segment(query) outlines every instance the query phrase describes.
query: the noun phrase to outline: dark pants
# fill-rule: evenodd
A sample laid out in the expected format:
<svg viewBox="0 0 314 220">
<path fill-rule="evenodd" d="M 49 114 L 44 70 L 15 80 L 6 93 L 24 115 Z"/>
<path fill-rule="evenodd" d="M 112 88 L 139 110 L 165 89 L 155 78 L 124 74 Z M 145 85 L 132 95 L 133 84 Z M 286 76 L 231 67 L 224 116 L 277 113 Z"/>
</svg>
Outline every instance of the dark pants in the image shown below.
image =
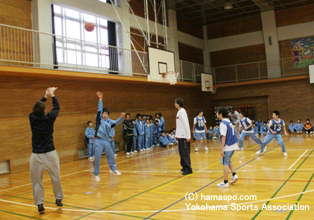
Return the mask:
<svg viewBox="0 0 314 220">
<path fill-rule="evenodd" d="M 131 151 L 133 144 L 133 136 L 126 136 L 126 144 L 127 148 L 126 146 L 126 152 L 131 152 Z"/>
<path fill-rule="evenodd" d="M 178 138 L 178 145 L 180 157 L 181 160 L 180 161 L 182 167 L 184 171 L 184 172 L 188 172 L 188 173 L 192 172 L 191 164 L 190 153 L 190 142 L 186 142 L 186 139 L 182 138 Z"/>
</svg>

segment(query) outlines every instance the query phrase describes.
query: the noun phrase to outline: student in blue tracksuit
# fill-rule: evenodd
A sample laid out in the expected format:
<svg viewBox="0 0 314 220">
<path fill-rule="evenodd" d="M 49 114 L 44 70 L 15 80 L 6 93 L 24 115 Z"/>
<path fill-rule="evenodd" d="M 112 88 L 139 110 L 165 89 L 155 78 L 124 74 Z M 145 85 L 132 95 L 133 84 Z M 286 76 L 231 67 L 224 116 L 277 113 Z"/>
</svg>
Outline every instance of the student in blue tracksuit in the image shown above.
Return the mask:
<svg viewBox="0 0 314 220">
<path fill-rule="evenodd" d="M 165 121 L 163 115 L 162 117 L 162 113 L 158 113 L 160 121 L 160 126 L 162 131 L 165 131 Z"/>
<path fill-rule="evenodd" d="M 237 134 L 234 127 L 228 118 L 228 114 L 227 110 L 223 107 L 219 107 L 215 116 L 221 120 L 220 126 L 221 142 L 221 153 L 220 153 L 222 157 L 221 162 L 223 165 L 224 181 L 219 184 L 217 184 L 218 187 L 223 188 L 228 188 L 229 186 L 228 181 L 229 167 L 232 173 L 232 178 L 230 182 L 232 184 L 236 182 L 238 178 L 233 165 L 231 162 L 231 158 L 234 153 L 234 151 L 238 149 L 238 143 Z"/>
<path fill-rule="evenodd" d="M 175 144 L 176 143 L 175 139 L 172 138 L 169 131 L 166 131 L 166 137 L 168 138 L 169 142 Z"/>
<path fill-rule="evenodd" d="M 258 134 L 260 134 L 260 129 L 263 125 L 263 122 L 260 117 L 255 123 L 258 130 Z"/>
<path fill-rule="evenodd" d="M 137 145 L 137 131 L 135 127 L 135 120 L 131 119 L 133 120 L 131 120 L 133 125 L 134 125 L 133 134 L 133 144 L 131 152 L 131 154 L 137 153 L 136 147 Z"/>
<path fill-rule="evenodd" d="M 158 128 L 159 121 L 157 120 L 155 120 L 153 128 L 153 145 L 155 146 L 159 146 L 159 141 L 158 137 L 159 127 Z"/>
<path fill-rule="evenodd" d="M 239 142 L 239 146 L 240 150 L 243 150 L 243 142 L 246 136 L 248 136 L 252 138 L 258 145 L 262 146 L 262 142 L 257 138 L 255 132 L 252 127 L 253 126 L 252 122 L 249 118 L 245 117 L 244 118 L 244 114 L 240 112 L 239 117 L 240 115 L 240 130 L 242 130 L 242 132 L 240 136 Z M 256 129 L 258 129 L 257 126 Z M 258 135 L 258 132 L 257 133 Z"/>
<path fill-rule="evenodd" d="M 210 126 L 207 133 L 208 134 L 208 138 L 210 139 L 213 139 L 214 135 L 214 130 L 212 126 Z"/>
<path fill-rule="evenodd" d="M 143 149 L 144 137 L 144 124 L 142 120 L 142 116 L 139 114 L 137 114 L 137 119 L 135 123 L 135 128 L 137 132 L 138 147 L 138 151 L 141 152 L 145 149 Z"/>
<path fill-rule="evenodd" d="M 298 134 L 302 134 L 303 130 L 303 122 L 302 124 L 301 119 L 298 119 L 296 125 L 295 123 L 295 127 L 296 129 Z"/>
<path fill-rule="evenodd" d="M 145 140 L 145 148 L 143 149 L 148 150 L 151 148 L 150 143 L 151 128 L 149 127 L 151 127 L 149 121 L 149 119 L 146 119 L 146 122 L 144 126 Z"/>
<path fill-rule="evenodd" d="M 257 151 L 256 154 L 260 154 L 263 153 L 266 146 L 274 137 L 282 148 L 282 151 L 285 157 L 289 155 L 286 152 L 286 150 L 284 142 L 283 142 L 281 134 L 280 134 L 283 128 L 285 135 L 289 136 L 286 130 L 284 120 L 283 120 L 279 118 L 280 114 L 278 111 L 274 111 L 273 114 L 273 118 L 269 123 L 269 130 L 262 144 L 261 150 Z"/>
<path fill-rule="evenodd" d="M 258 128 L 255 123 L 254 125 L 253 123 L 252 127 L 255 135 L 258 136 L 259 133 Z"/>
<path fill-rule="evenodd" d="M 150 147 L 152 148 L 154 144 L 153 143 L 154 131 L 154 127 L 153 120 L 154 119 L 150 118 Z"/>
<path fill-rule="evenodd" d="M 213 130 L 214 131 L 214 135 L 213 140 L 218 139 L 216 138 L 220 138 L 220 136 L 219 125 L 216 125 Z"/>
<path fill-rule="evenodd" d="M 103 93 L 97 91 L 97 95 L 99 99 L 98 105 L 98 109 L 96 118 L 95 141 L 95 154 L 94 171 L 95 179 L 98 183 L 100 180 L 99 174 L 100 172 L 100 160 L 104 147 L 106 154 L 107 160 L 110 167 L 110 173 L 118 175 L 122 175 L 117 169 L 114 155 L 112 150 L 110 132 L 111 128 L 122 123 L 124 116 L 125 118 L 125 113 L 121 113 L 121 116 L 116 120 L 109 120 L 109 116 L 110 112 L 107 108 L 103 108 L 103 103 L 102 101 L 103 97 Z"/>
<path fill-rule="evenodd" d="M 160 138 L 160 147 L 163 148 L 164 148 L 168 146 L 173 145 L 173 143 L 171 143 L 168 139 L 168 138 L 165 133 L 166 132 L 162 131 L 162 134 Z"/>
<path fill-rule="evenodd" d="M 290 121 L 289 125 L 288 126 L 288 130 L 289 134 L 294 134 L 296 131 L 297 133 L 296 128 L 295 124 L 292 122 L 294 121 Z"/>
<path fill-rule="evenodd" d="M 115 148 L 115 144 L 114 140 L 115 134 L 115 130 L 113 126 L 110 131 L 110 135 L 109 133 L 111 139 L 110 144 L 111 142 L 111 147 L 115 157 L 117 157 L 116 151 Z"/>
<path fill-rule="evenodd" d="M 267 122 L 264 122 L 263 125 L 260 130 L 260 134 L 266 136 L 266 135 L 268 131 L 268 127 Z"/>
<path fill-rule="evenodd" d="M 87 122 L 88 127 L 86 128 L 85 135 L 87 140 L 88 152 L 88 159 L 91 161 L 95 160 L 94 159 L 94 141 L 95 129 L 93 127 L 93 123 L 90 121 Z"/>
</svg>

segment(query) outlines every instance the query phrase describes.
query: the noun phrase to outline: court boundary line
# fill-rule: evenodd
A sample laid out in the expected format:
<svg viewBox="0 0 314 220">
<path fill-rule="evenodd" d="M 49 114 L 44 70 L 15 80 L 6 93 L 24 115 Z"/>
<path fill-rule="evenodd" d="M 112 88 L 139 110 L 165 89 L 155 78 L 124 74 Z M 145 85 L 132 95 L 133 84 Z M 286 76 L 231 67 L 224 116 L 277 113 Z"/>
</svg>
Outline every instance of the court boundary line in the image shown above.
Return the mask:
<svg viewBox="0 0 314 220">
<path fill-rule="evenodd" d="M 289 170 L 301 159 L 308 150 L 306 150 L 294 163 L 287 169 Z"/>
<path fill-rule="evenodd" d="M 311 182 L 314 176 L 314 172 L 313 172 L 311 177 L 308 182 L 304 188 L 302 192 L 306 191 L 307 188 Z M 289 220 L 295 210 L 295 206 L 293 209 L 294 210 L 291 210 L 286 219 Z M 297 205 L 299 203 L 303 196 L 303 194 L 300 194 L 300 195 L 296 203 L 294 204 Z"/>
<path fill-rule="evenodd" d="M 148 219 L 160 213 L 165 211 L 167 209 L 177 204 L 185 199 L 185 196 L 177 201 L 169 205 L 155 213 L 154 213 L 144 219 Z M 237 170 L 245 166 L 245 165 L 250 163 L 260 157 L 265 155 L 267 153 L 271 151 L 280 145 L 278 143 L 277 145 L 273 147 L 264 153 L 257 156 L 244 164 L 234 170 Z M 224 177 L 225 176 L 222 176 L 204 186 L 195 191 L 189 194 L 194 194 L 206 188 L 216 182 Z M 287 139 L 284 142 L 291 139 L 291 137 Z"/>
<path fill-rule="evenodd" d="M 274 198 L 278 193 L 286 184 L 290 179 L 298 170 L 304 163 L 308 158 L 310 156 L 307 156 L 302 162 L 294 171 L 288 178 L 277 190 L 273 195 L 271 198 Z M 253 217 L 252 220 L 256 219 L 263 210 L 264 209 L 260 209 Z M 269 200 L 265 205 L 267 206 L 270 202 Z M 314 148 L 310 153 L 309 155 L 311 155 L 314 150 Z"/>
</svg>

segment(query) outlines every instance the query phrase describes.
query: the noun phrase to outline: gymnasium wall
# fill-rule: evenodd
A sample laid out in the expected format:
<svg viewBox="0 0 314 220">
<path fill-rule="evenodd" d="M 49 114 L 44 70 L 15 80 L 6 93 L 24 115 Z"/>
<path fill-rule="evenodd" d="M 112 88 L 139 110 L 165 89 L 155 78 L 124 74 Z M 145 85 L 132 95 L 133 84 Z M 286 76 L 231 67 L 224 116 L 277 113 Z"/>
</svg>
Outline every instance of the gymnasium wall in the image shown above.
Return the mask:
<svg viewBox="0 0 314 220">
<path fill-rule="evenodd" d="M 206 113 L 206 117 L 210 122 L 213 112 L 210 93 L 201 93 L 200 87 L 196 86 L 189 87 L 175 86 L 171 86 L 167 84 L 153 84 L 129 82 L 107 81 L 101 81 L 93 79 L 84 79 L 80 80 L 76 79 L 57 78 L 45 78 L 30 76 L 20 76 L 0 75 L 0 101 L 3 105 L 0 109 L 0 132 L 1 136 L 0 141 L 0 161 L 10 160 L 11 172 L 17 172 L 28 169 L 29 165 L 29 158 L 31 154 L 31 133 L 28 118 L 34 104 L 38 100 L 43 96 L 46 88 L 50 86 L 59 86 L 56 94 L 61 106 L 60 114 L 55 123 L 54 142 L 62 163 L 70 161 L 78 160 L 78 148 L 85 148 L 84 139 L 84 134 L 86 126 L 86 122 L 89 120 L 95 121 L 98 100 L 96 93 L 98 90 L 104 92 L 104 106 L 108 107 L 111 112 L 110 116 L 114 119 L 118 118 L 121 112 L 130 112 L 133 119 L 136 113 L 149 114 L 153 115 L 158 112 L 162 113 L 166 122 L 166 129 L 171 129 L 175 127 L 175 122 L 176 110 L 174 107 L 174 100 L 178 97 L 182 97 L 186 103 L 185 107 L 188 113 L 191 125 L 193 118 L 199 108 L 203 108 Z M 120 125 L 115 128 L 116 132 L 116 142 L 120 142 L 122 147 L 122 126 Z M 49 99 L 46 105 L 48 110 L 52 108 L 51 99 Z"/>
<path fill-rule="evenodd" d="M 198 38 L 201 39 L 203 39 L 203 28 L 202 24 L 200 24 L 196 23 L 177 13 L 177 29 L 182 32 Z"/>
<path fill-rule="evenodd" d="M 224 66 L 228 65 L 266 60 L 266 55 L 265 53 L 261 15 L 235 20 L 209 25 L 207 26 L 208 34 L 208 41 L 212 66 Z M 277 29 L 277 33 L 279 42 L 280 58 L 292 57 L 291 51 L 290 40 L 300 38 L 314 36 L 314 29 L 312 28 L 314 24 L 314 14 L 313 16 L 314 4 L 285 10 L 275 11 Z M 241 59 L 246 56 L 247 60 Z"/>
<path fill-rule="evenodd" d="M 314 120 L 314 101 L 311 94 L 314 92 L 314 86 L 309 84 L 309 79 L 305 80 L 298 80 L 282 82 L 275 82 L 264 84 L 260 84 L 240 86 L 233 87 L 219 88 L 213 98 L 213 104 L 220 103 L 226 104 L 226 100 L 230 103 L 237 107 L 243 104 L 255 104 L 257 107 L 257 117 L 261 117 L 264 120 L 270 117 L 273 110 L 278 110 L 281 114 L 281 116 L 287 124 L 291 120 L 295 121 L 299 118 L 301 118 L 303 123 L 307 117 Z M 266 106 L 266 96 L 268 100 L 268 106 Z"/>
<path fill-rule="evenodd" d="M 179 59 L 182 60 L 191 62 L 201 64 L 203 65 L 204 64 L 203 51 L 202 49 L 197 48 L 181 43 L 179 43 Z"/>
</svg>

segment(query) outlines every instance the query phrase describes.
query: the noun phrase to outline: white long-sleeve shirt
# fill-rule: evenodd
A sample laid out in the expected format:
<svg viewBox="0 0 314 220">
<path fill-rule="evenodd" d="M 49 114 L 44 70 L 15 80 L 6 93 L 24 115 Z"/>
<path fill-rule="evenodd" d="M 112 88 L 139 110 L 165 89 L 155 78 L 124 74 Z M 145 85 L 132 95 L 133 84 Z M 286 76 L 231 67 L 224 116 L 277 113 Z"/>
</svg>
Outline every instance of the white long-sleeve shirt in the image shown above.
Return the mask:
<svg viewBox="0 0 314 220">
<path fill-rule="evenodd" d="M 181 138 L 190 139 L 191 137 L 191 132 L 188 117 L 185 109 L 183 108 L 182 108 L 177 112 L 176 121 L 176 138 Z"/>
</svg>

